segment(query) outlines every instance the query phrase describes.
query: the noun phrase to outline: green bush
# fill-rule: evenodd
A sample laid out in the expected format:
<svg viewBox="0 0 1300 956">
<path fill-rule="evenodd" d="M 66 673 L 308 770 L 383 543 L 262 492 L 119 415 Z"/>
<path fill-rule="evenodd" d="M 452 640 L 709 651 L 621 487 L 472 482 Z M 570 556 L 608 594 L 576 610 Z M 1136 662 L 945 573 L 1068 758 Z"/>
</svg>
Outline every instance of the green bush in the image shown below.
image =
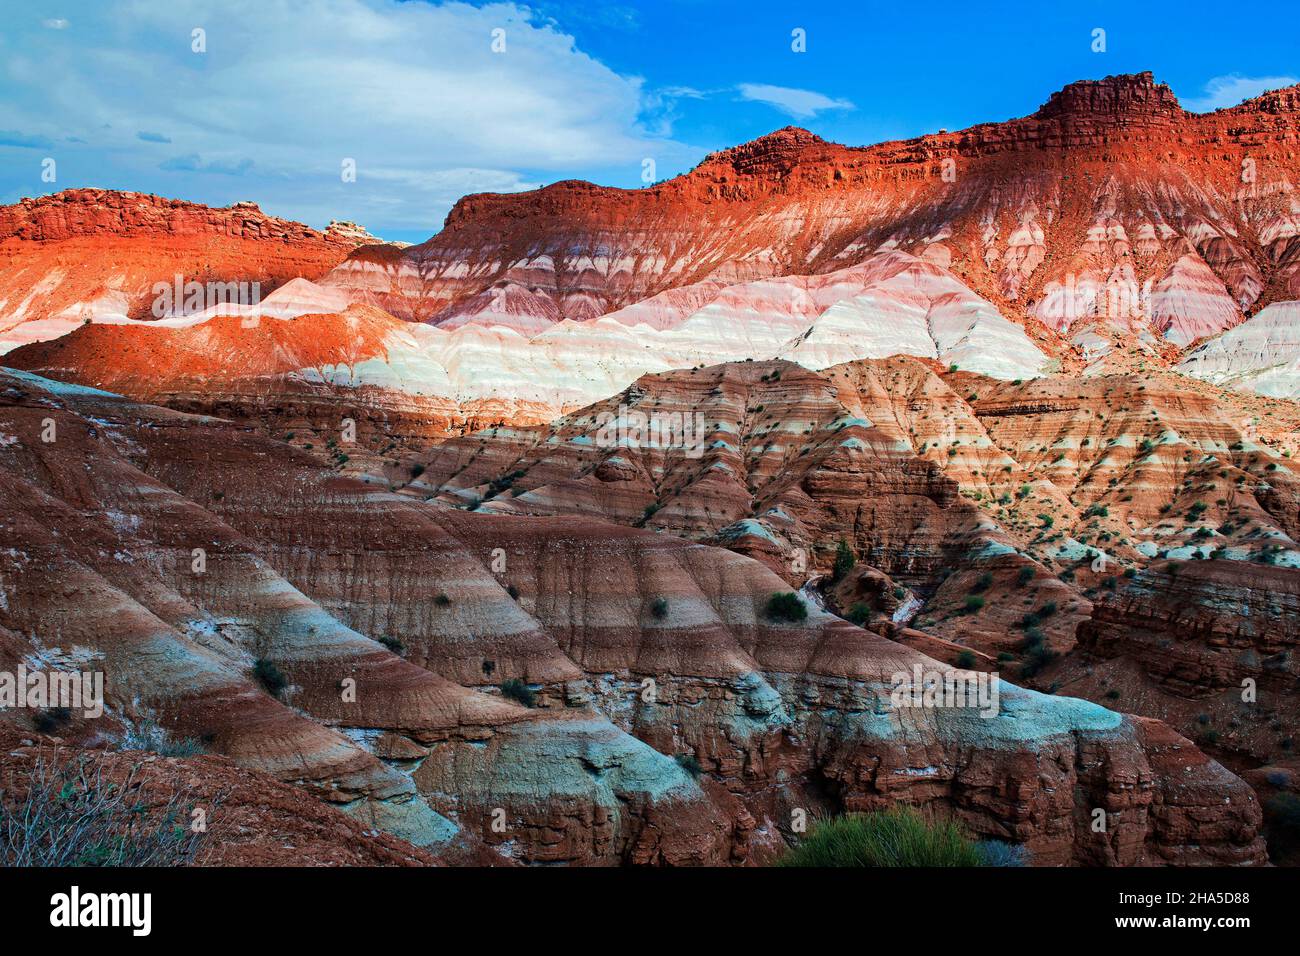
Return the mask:
<svg viewBox="0 0 1300 956">
<path fill-rule="evenodd" d="M 988 840 L 977 843 L 975 847 L 982 860 L 981 865 L 995 867 L 1023 867 L 1027 865 L 1026 853 L 1023 846 L 996 840 Z"/>
<path fill-rule="evenodd" d="M 405 650 L 405 645 L 399 638 L 389 635 L 382 635 L 376 640 L 382 645 L 395 654 L 402 654 Z"/>
<path fill-rule="evenodd" d="M 807 616 L 807 610 L 801 599 L 793 592 L 776 592 L 770 596 L 765 608 L 765 615 L 769 620 L 795 622 L 804 620 Z"/>
<path fill-rule="evenodd" d="M 858 626 L 862 626 L 871 619 L 873 613 L 871 607 L 863 602 L 856 602 L 849 610 L 845 616 L 848 621 Z"/>
<path fill-rule="evenodd" d="M 842 539 L 838 542 L 832 569 L 831 578 L 832 582 L 837 582 L 843 579 L 852 569 L 856 563 L 856 558 L 846 541 Z"/>
<path fill-rule="evenodd" d="M 985 859 L 954 821 L 946 820 L 927 820 L 911 807 L 899 806 L 885 811 L 837 817 L 816 823 L 810 833 L 778 861 L 778 865 L 798 867 L 969 867 L 985 865 Z"/>
<path fill-rule="evenodd" d="M 974 668 L 977 662 L 975 655 L 970 649 L 965 649 L 959 654 L 955 665 L 959 668 L 967 670 Z"/>
<path fill-rule="evenodd" d="M 652 616 L 661 620 L 667 617 L 669 606 L 668 601 L 662 597 L 658 597 L 652 602 L 651 609 Z"/>
<path fill-rule="evenodd" d="M 967 613 L 975 613 L 981 610 L 985 606 L 985 601 L 983 597 L 975 594 L 968 594 L 965 599 L 964 608 Z"/>
<path fill-rule="evenodd" d="M 1021 678 L 1033 677 L 1059 656 L 1057 652 L 1052 650 L 1045 643 L 1038 643 L 1028 648 L 1023 662 L 1021 666 Z"/>
<path fill-rule="evenodd" d="M 178 867 L 192 864 L 207 835 L 189 826 L 195 805 L 201 803 L 211 812 L 225 799 L 225 792 L 200 799 L 187 782 L 169 792 L 149 783 L 149 767 L 144 761 L 129 763 L 110 758 L 106 753 L 90 751 L 70 760 L 60 760 L 59 753 L 38 755 L 19 788 L 0 789 L 0 867 Z"/>
<path fill-rule="evenodd" d="M 503 682 L 500 687 L 503 696 L 514 700 L 526 707 L 533 708 L 536 703 L 536 697 L 533 691 L 525 682 L 518 678 L 512 678 Z"/>
<path fill-rule="evenodd" d="M 275 663 L 265 658 L 259 658 L 254 662 L 253 675 L 264 687 L 270 694 L 278 696 L 289 684 L 288 679 Z"/>
</svg>

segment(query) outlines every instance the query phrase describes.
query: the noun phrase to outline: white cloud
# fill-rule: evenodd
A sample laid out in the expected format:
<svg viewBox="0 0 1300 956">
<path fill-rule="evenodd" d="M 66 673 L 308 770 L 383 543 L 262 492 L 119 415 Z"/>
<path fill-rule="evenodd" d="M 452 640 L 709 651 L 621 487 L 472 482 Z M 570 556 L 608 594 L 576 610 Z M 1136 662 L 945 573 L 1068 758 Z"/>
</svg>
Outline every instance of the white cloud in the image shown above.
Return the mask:
<svg viewBox="0 0 1300 956">
<path fill-rule="evenodd" d="M 59 30 L 66 29 L 69 25 L 69 21 L 65 19 L 51 18 L 42 21 L 42 25 L 49 29 Z"/>
<path fill-rule="evenodd" d="M 1202 96 L 1182 99 L 1184 108 L 1193 112 L 1202 113 L 1233 106 L 1267 91 L 1293 85 L 1300 81 L 1290 76 L 1260 77 L 1248 77 L 1233 74 L 1211 78 L 1204 86 Z"/>
<path fill-rule="evenodd" d="M 817 113 L 827 110 L 850 110 L 855 108 L 853 103 L 844 99 L 834 99 L 813 91 L 762 84 L 745 83 L 738 86 L 742 99 L 765 103 L 796 118 L 804 119 L 815 117 Z"/>
<path fill-rule="evenodd" d="M 224 196 L 236 189 L 269 211 L 318 224 L 336 216 L 393 228 L 436 230 L 451 203 L 463 192 L 525 189 L 576 170 L 640 170 L 643 158 L 654 157 L 661 168 L 688 164 L 701 152 L 671 140 L 667 125 L 645 128 L 654 105 L 638 77 L 621 76 L 584 52 L 555 23 L 511 2 L 482 5 L 365 0 L 228 0 L 217 6 L 201 0 L 125 0 L 108 8 L 97 0 L 66 3 L 79 23 L 78 37 L 42 31 L 0 39 L 0 127 L 27 137 L 66 142 L 70 135 L 86 140 L 94 174 L 109 170 L 140 188 L 190 197 L 199 183 Z M 356 182 L 343 183 L 339 170 L 345 157 L 356 160 Z M 191 52 L 191 30 L 206 30 L 206 53 Z M 492 30 L 505 29 L 506 52 L 492 52 Z M 34 182 L 25 194 L 49 189 Z M 77 168 L 60 160 L 61 171 Z"/>
</svg>

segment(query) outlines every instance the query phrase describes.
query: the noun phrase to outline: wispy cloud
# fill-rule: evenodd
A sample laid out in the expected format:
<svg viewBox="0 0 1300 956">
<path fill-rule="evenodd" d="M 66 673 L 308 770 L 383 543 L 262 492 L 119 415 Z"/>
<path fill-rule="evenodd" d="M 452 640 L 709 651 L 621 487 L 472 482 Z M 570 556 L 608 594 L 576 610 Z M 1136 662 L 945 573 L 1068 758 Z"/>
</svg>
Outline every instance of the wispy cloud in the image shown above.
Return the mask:
<svg viewBox="0 0 1300 956">
<path fill-rule="evenodd" d="M 0 146 L 6 146 L 20 148 L 48 148 L 52 147 L 52 142 L 48 137 L 26 134 L 13 130 L 0 130 Z"/>
<path fill-rule="evenodd" d="M 739 85 L 738 90 L 742 99 L 765 103 L 791 116 L 801 119 L 814 118 L 818 113 L 829 110 L 850 110 L 855 108 L 853 103 L 845 99 L 832 98 L 818 92 L 765 84 L 744 83 Z"/>
<path fill-rule="evenodd" d="M 236 161 L 221 160 L 208 162 L 203 161 L 198 154 L 188 154 L 167 160 L 159 164 L 159 169 L 174 172 L 199 172 L 238 176 L 247 174 L 254 166 L 253 160 L 246 158 Z"/>
<path fill-rule="evenodd" d="M 1300 81 L 1294 76 L 1247 77 L 1236 74 L 1213 77 L 1204 86 L 1202 96 L 1181 99 L 1183 107 L 1194 112 L 1206 112 L 1237 105 L 1243 101 L 1257 96 L 1267 91 L 1293 85 Z"/>
<path fill-rule="evenodd" d="M 60 18 L 51 18 L 42 20 L 42 25 L 48 29 L 61 30 L 66 29 L 69 25 L 69 20 Z"/>
<path fill-rule="evenodd" d="M 256 197 L 268 211 L 322 225 L 331 218 L 347 218 L 389 229 L 436 230 L 452 202 L 465 192 L 515 190 L 576 170 L 639 182 L 644 159 L 653 157 L 661 170 L 688 165 L 703 152 L 673 140 L 670 121 L 655 125 L 650 93 L 641 77 L 620 74 L 584 50 L 559 24 L 528 6 L 507 2 L 425 4 L 392 0 L 224 0 L 218 7 L 205 0 L 118 0 L 63 0 L 61 14 L 76 22 L 78 30 L 46 30 L 35 20 L 0 38 L 0 65 L 5 93 L 0 99 L 0 127 L 24 147 L 57 141 L 60 149 L 77 150 L 78 162 L 60 163 L 60 170 L 93 170 L 97 185 L 112 184 L 210 202 Z M 27 168 L 8 171 L 0 163 L 0 194 L 47 192 L 51 185 Z M 189 38 L 194 27 L 206 28 L 206 53 L 193 52 Z M 608 14 L 621 22 L 636 12 L 631 7 Z M 355 179 L 340 176 L 346 164 L 355 164 Z M 56 187 L 87 184 L 60 180 Z"/>
</svg>

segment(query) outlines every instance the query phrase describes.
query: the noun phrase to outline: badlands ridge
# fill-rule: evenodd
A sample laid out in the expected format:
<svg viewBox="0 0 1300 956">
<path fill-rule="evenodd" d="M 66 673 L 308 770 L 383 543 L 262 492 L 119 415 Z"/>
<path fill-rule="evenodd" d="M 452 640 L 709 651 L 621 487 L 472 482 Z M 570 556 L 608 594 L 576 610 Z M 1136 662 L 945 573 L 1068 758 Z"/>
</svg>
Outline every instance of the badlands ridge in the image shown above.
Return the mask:
<svg viewBox="0 0 1300 956">
<path fill-rule="evenodd" d="M 770 863 L 794 838 L 792 812 L 827 814 L 908 803 L 952 814 L 977 837 L 1022 845 L 1035 865 L 1287 863 L 1271 805 L 1294 790 L 1300 600 L 1300 343 L 1300 88 L 1283 89 L 1208 115 L 1188 114 L 1149 73 L 1071 84 L 1029 117 L 869 147 L 842 147 L 793 127 L 708 157 L 686 175 L 634 192 L 566 181 L 526 194 L 465 196 L 433 239 L 404 249 L 348 223 L 319 232 L 239 204 L 223 210 L 133 193 L 76 189 L 0 209 L 0 658 L 4 664 L 94 662 L 108 673 L 109 717 L 43 727 L 0 713 L 11 779 L 48 746 L 101 748 L 143 722 L 203 744 L 207 756 L 157 762 L 151 785 L 202 773 L 232 793 L 226 839 L 199 862 L 289 862 L 276 847 L 299 841 L 305 863 Z M 918 666 L 931 673 L 1000 675 L 1001 712 L 892 706 L 892 676 Z M 201 286 L 259 283 L 257 302 L 157 303 L 178 277 Z M 687 443 L 607 430 L 630 415 L 699 425 Z M 771 594 L 799 589 L 806 617 L 770 615 Z M 283 688 L 256 679 L 273 665 Z"/>
</svg>

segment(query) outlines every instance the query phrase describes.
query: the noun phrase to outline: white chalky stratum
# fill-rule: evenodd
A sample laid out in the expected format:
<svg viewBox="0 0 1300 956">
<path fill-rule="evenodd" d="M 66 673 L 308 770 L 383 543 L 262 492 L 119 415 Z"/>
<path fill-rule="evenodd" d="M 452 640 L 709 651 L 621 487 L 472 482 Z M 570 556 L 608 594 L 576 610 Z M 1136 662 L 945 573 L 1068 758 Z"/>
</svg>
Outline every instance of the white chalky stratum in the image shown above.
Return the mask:
<svg viewBox="0 0 1300 956">
<path fill-rule="evenodd" d="M 881 358 L 896 354 L 918 355 L 1004 379 L 1035 376 L 1048 360 L 1021 329 L 941 267 L 891 249 L 859 265 L 823 275 L 771 278 L 725 286 L 698 282 L 689 295 L 675 297 L 670 309 L 661 301 L 645 311 L 629 308 L 585 322 L 512 312 L 505 323 L 492 308 L 437 326 L 400 323 L 386 336 L 384 353 L 353 364 L 300 369 L 301 378 L 353 387 L 369 386 L 460 401 L 486 399 L 537 402 L 560 410 L 584 405 L 619 391 L 644 374 L 728 361 L 785 358 L 816 370 L 858 358 Z M 339 307 L 338 292 L 299 280 L 267 299 L 264 318 L 282 319 Z M 688 315 L 682 306 L 698 306 Z"/>
<path fill-rule="evenodd" d="M 1218 385 L 1251 391 L 1261 395 L 1280 398 L 1300 398 L 1300 300 L 1273 303 L 1245 322 L 1197 348 L 1179 365 L 1179 370 Z"/>
</svg>

